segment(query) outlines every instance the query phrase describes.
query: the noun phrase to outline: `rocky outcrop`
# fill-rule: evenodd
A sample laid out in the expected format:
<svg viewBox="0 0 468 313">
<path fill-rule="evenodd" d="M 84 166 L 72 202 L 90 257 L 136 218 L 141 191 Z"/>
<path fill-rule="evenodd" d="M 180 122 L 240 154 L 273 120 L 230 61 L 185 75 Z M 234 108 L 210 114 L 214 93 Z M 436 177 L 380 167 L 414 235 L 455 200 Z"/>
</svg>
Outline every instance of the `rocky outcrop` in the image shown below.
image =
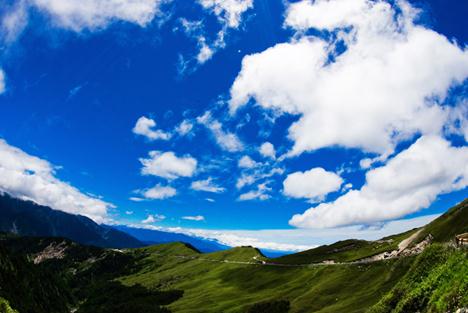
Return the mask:
<svg viewBox="0 0 468 313">
<path fill-rule="evenodd" d="M 433 240 L 433 237 L 430 233 L 425 239 L 413 246 L 411 246 L 412 242 L 412 239 L 416 238 L 417 232 L 416 234 L 405 240 L 400 243 L 399 248 L 396 250 L 384 252 L 361 260 L 357 261 L 357 263 L 367 263 L 399 257 L 409 256 L 416 255 L 422 253 L 427 246 L 430 245 Z"/>
<path fill-rule="evenodd" d="M 39 253 L 35 255 L 33 260 L 34 264 L 38 264 L 45 261 L 45 260 L 54 259 L 63 259 L 65 256 L 65 252 L 67 249 L 67 242 L 63 241 L 59 243 L 58 244 L 54 242 L 53 242 L 49 245 L 42 251 Z"/>
</svg>

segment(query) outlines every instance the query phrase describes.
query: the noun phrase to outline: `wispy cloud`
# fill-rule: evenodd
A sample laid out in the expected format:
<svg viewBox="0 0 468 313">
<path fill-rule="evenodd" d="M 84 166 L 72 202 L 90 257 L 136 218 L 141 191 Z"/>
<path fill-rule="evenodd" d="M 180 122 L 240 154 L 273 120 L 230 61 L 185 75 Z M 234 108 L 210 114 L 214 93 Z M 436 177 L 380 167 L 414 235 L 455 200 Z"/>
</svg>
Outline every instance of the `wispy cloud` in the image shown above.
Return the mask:
<svg viewBox="0 0 468 313">
<path fill-rule="evenodd" d="M 198 216 L 184 216 L 181 218 L 185 220 L 196 221 L 204 221 L 205 219 L 205 217 L 200 215 L 196 215 Z"/>
<path fill-rule="evenodd" d="M 218 184 L 213 183 L 213 180 L 210 176 L 208 179 L 195 181 L 191 183 L 191 189 L 198 191 L 202 191 L 216 193 L 221 193 L 227 190 L 223 187 L 216 185 Z"/>
</svg>

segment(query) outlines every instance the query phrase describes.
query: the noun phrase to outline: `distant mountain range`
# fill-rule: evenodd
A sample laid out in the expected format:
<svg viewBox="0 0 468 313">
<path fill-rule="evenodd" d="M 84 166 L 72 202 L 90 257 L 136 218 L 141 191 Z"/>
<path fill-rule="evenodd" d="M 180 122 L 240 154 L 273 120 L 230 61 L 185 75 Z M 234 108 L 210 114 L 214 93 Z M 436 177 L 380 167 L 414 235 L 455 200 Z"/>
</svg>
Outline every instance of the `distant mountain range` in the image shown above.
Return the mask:
<svg viewBox="0 0 468 313">
<path fill-rule="evenodd" d="M 0 313 L 123 313 L 134 312 L 157 313 L 201 312 L 206 313 L 232 312 L 255 313 L 340 312 L 355 313 L 408 313 L 413 312 L 430 313 L 465 312 L 468 307 L 468 247 L 454 240 L 468 232 L 468 199 L 425 226 L 375 241 L 347 240 L 278 258 L 269 258 L 253 247 L 245 246 L 204 254 L 188 243 L 167 243 L 122 251 L 81 245 L 62 238 L 23 237 L 9 234 L 0 234 Z M 161 239 L 157 231 L 139 233 L 137 229 L 139 237 Z"/>
<path fill-rule="evenodd" d="M 133 248 L 156 244 L 175 242 L 182 242 L 190 244 L 200 251 L 206 253 L 229 249 L 229 247 L 213 241 L 182 234 L 153 230 L 133 228 L 121 225 L 117 226 L 100 225 L 85 216 L 75 215 L 52 209 L 48 207 L 39 205 L 31 201 L 27 201 L 15 198 L 5 193 L 0 195 L 0 231 L 25 236 L 48 237 L 63 237 L 82 244 L 108 248 Z"/>
<path fill-rule="evenodd" d="M 133 248 L 145 246 L 144 244 L 135 238 L 125 233 L 111 227 L 101 226 L 85 216 L 75 215 L 52 209 L 48 207 L 39 205 L 31 201 L 20 200 L 5 193 L 0 196 L 0 231 L 12 233 L 24 236 L 59 237 L 64 237 L 82 244 L 101 247 L 116 248 Z"/>
<path fill-rule="evenodd" d="M 166 232 L 157 230 L 144 229 L 125 226 L 123 224 L 118 226 L 111 226 L 115 229 L 125 233 L 132 236 L 147 245 L 161 244 L 165 243 L 178 242 L 182 242 L 187 243 L 191 245 L 201 252 L 206 253 L 224 250 L 231 248 L 231 247 L 218 243 L 215 241 L 194 237 L 179 233 Z"/>
</svg>

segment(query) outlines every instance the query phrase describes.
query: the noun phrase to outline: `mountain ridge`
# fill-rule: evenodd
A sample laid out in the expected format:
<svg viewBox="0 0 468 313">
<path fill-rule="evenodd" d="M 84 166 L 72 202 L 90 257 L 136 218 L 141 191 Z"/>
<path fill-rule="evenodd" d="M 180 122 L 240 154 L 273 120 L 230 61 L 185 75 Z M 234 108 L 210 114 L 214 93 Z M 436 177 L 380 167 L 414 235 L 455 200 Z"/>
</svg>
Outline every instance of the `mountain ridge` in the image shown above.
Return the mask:
<svg viewBox="0 0 468 313">
<path fill-rule="evenodd" d="M 121 248 L 133 248 L 145 246 L 140 241 L 133 237 L 110 227 L 101 226 L 85 216 L 79 215 L 75 215 L 60 211 L 51 209 L 50 207 L 39 205 L 32 201 L 23 200 L 13 197 L 6 193 L 0 194 L 0 231 L 9 232 L 21 235 L 49 237 L 49 236 L 60 237 L 65 237 L 77 242 L 87 245 L 92 245 L 100 247 Z"/>
</svg>

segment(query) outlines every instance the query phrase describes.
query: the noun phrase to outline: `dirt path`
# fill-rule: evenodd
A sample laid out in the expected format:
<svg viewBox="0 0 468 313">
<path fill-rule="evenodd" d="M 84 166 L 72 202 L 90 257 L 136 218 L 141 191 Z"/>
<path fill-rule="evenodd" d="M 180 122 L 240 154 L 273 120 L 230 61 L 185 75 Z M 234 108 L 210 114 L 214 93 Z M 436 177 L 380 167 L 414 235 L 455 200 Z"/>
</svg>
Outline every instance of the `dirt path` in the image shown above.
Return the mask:
<svg viewBox="0 0 468 313">
<path fill-rule="evenodd" d="M 408 248 L 418 236 L 423 229 L 421 229 L 413 234 L 409 237 L 401 241 L 398 245 L 398 250 L 390 251 L 359 260 L 348 262 L 325 263 L 325 262 L 318 263 L 296 264 L 287 264 L 275 263 L 264 261 L 258 258 L 258 256 L 253 258 L 254 261 L 244 261 L 224 260 L 205 258 L 205 257 L 181 255 L 173 255 L 169 257 L 188 260 L 196 260 L 204 262 L 219 263 L 227 264 L 248 265 L 273 266 L 278 267 L 312 267 L 336 265 L 346 265 L 367 264 L 380 261 L 382 260 L 400 257 L 400 253 Z M 155 253 L 156 255 L 167 256 L 159 253 Z"/>
<path fill-rule="evenodd" d="M 416 239 L 423 229 L 422 227 L 421 229 L 416 232 L 409 237 L 401 241 L 398 246 L 398 251 L 400 252 L 404 250 Z"/>
</svg>

